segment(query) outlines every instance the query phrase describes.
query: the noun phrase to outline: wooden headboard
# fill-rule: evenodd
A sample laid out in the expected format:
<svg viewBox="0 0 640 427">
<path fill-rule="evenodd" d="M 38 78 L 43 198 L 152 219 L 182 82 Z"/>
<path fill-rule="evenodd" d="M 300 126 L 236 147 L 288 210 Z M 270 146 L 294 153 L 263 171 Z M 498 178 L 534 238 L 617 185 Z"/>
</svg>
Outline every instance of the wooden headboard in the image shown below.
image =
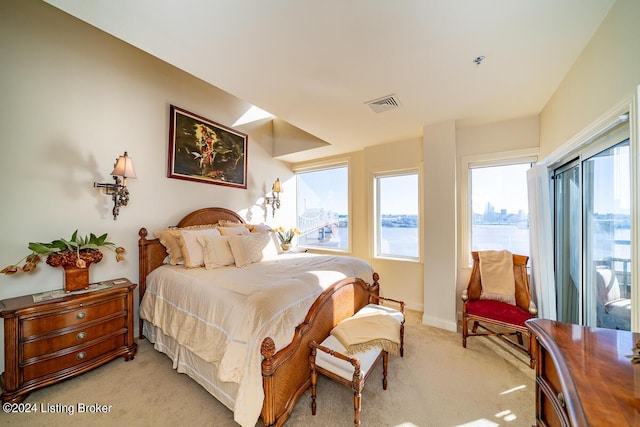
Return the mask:
<svg viewBox="0 0 640 427">
<path fill-rule="evenodd" d="M 152 271 L 163 264 L 167 254 L 166 249 L 157 238 L 151 239 L 146 238 L 149 234 L 146 228 L 139 229 L 139 238 L 138 242 L 139 252 L 139 301 L 141 302 L 146 290 L 146 277 Z M 198 209 L 190 213 L 180 220 L 175 227 L 179 228 L 197 225 L 216 224 L 220 221 L 228 221 L 245 223 L 244 219 L 235 212 L 225 208 L 215 207 Z M 142 339 L 142 326 L 140 326 L 140 335 Z"/>
</svg>

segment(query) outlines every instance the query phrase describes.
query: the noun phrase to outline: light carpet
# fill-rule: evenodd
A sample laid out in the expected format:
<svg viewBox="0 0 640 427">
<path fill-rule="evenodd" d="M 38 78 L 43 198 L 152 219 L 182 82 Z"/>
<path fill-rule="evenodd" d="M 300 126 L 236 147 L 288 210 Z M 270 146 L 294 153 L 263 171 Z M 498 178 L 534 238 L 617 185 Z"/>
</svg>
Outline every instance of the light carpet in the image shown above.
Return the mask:
<svg viewBox="0 0 640 427">
<path fill-rule="evenodd" d="M 405 333 L 405 357 L 390 356 L 387 391 L 382 389 L 382 367 L 378 366 L 367 382 L 363 392 L 361 421 L 363 426 L 434 427 L 463 426 L 467 427 L 524 426 L 535 425 L 535 375 L 520 354 L 487 338 L 470 338 L 466 349 L 462 348 L 461 335 L 420 324 L 421 313 L 408 311 Z M 168 358 L 155 350 L 147 340 L 138 342 L 138 353 L 133 361 L 125 362 L 120 358 L 83 375 L 31 393 L 25 402 L 39 411 L 35 413 L 0 413 L 0 425 L 25 426 L 99 426 L 125 425 L 130 426 L 235 426 L 232 413 L 187 376 L 174 371 Z M 309 390 L 299 399 L 286 426 L 353 426 L 353 392 L 349 389 L 321 376 L 318 382 L 317 415 L 311 416 Z M 107 413 L 87 412 L 96 404 L 107 407 Z M 84 404 L 84 412 L 78 412 Z"/>
</svg>

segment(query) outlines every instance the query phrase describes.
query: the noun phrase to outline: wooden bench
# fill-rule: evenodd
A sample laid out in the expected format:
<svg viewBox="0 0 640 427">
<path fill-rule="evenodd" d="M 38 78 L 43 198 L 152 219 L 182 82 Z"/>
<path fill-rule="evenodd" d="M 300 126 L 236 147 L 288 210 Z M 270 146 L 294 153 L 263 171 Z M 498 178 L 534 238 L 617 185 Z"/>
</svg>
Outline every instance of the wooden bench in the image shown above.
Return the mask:
<svg viewBox="0 0 640 427">
<path fill-rule="evenodd" d="M 354 422 L 355 426 L 360 426 L 361 402 L 361 397 L 365 382 L 373 370 L 382 359 L 383 365 L 383 389 L 387 390 L 387 379 L 388 351 L 383 350 L 381 346 L 376 346 L 366 350 L 349 355 L 346 348 L 342 344 L 334 335 L 330 335 L 318 345 L 315 341 L 310 342 L 311 351 L 310 358 L 311 380 L 312 414 L 316 415 L 316 391 L 317 377 L 319 373 L 350 388 L 354 391 Z M 400 306 L 399 310 L 377 304 L 369 304 L 361 309 L 351 317 L 351 319 L 376 314 L 384 314 L 390 316 L 400 324 L 399 351 L 402 358 L 404 354 L 404 327 L 405 317 L 404 310 L 405 302 L 377 296 L 375 297 L 380 300 L 396 303 Z"/>
</svg>

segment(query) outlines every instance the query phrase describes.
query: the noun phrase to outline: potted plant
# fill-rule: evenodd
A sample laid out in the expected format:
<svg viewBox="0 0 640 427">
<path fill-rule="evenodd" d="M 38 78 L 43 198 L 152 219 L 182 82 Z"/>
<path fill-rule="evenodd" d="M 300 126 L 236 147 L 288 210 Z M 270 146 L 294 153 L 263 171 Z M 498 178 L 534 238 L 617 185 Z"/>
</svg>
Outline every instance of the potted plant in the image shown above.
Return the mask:
<svg viewBox="0 0 640 427">
<path fill-rule="evenodd" d="M 288 230 L 286 230 L 281 226 L 275 229 L 275 230 L 281 245 L 281 246 L 284 251 L 288 251 L 291 247 L 292 241 L 295 235 L 299 235 L 301 232 L 296 228 L 291 228 Z"/>
<path fill-rule="evenodd" d="M 30 242 L 28 246 L 31 252 L 17 263 L 6 267 L 0 271 L 0 273 L 9 275 L 21 272 L 30 272 L 35 270 L 42 257 L 46 257 L 46 263 L 53 267 L 62 267 L 65 271 L 65 284 L 64 288 L 66 292 L 87 288 L 89 284 L 89 268 L 91 264 L 100 262 L 104 256 L 100 248 L 104 248 L 114 251 L 118 262 L 124 260 L 125 249 L 107 241 L 107 233 L 97 237 L 93 232 L 88 236 L 79 236 L 77 229 L 68 240 L 61 238 L 48 243 L 36 242 Z M 24 261 L 24 266 L 18 266 L 22 261 Z"/>
</svg>

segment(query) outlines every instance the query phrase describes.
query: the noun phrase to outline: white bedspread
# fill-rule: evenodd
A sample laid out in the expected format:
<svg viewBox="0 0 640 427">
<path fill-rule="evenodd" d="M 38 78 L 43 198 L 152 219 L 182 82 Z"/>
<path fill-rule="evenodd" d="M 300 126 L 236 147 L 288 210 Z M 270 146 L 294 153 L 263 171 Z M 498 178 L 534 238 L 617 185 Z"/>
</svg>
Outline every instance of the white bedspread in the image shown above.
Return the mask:
<svg viewBox="0 0 640 427">
<path fill-rule="evenodd" d="M 189 269 L 179 266 L 164 265 L 148 275 L 146 292 L 140 307 L 140 317 L 150 322 L 203 359 L 217 366 L 219 380 L 240 384 L 234 407 L 234 419 L 242 426 L 254 426 L 259 418 L 264 397 L 262 385 L 260 344 L 265 337 L 272 337 L 278 350 L 291 343 L 295 327 L 302 322 L 313 302 L 322 291 L 335 282 L 346 277 L 358 277 L 370 283 L 374 272 L 367 262 L 354 257 L 306 254 L 283 254 L 275 260 L 264 261 L 239 268 L 233 266 L 210 270 L 202 268 Z"/>
</svg>

